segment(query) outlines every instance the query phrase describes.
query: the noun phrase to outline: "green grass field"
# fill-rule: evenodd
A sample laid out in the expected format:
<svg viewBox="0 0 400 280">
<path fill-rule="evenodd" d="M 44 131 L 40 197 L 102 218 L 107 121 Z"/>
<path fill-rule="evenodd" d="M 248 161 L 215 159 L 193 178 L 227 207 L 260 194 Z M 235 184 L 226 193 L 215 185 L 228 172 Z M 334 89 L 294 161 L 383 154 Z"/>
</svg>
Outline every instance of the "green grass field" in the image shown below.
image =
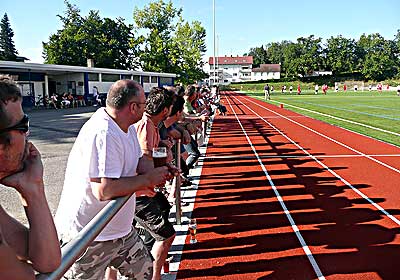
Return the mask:
<svg viewBox="0 0 400 280">
<path fill-rule="evenodd" d="M 354 91 L 340 92 L 336 93 L 331 91 L 324 95 L 321 94 L 315 95 L 313 91 L 303 91 L 301 95 L 276 92 L 272 93 L 271 98 L 268 102 L 278 106 L 282 103 L 285 108 L 313 118 L 345 128 L 395 145 L 400 147 L 400 98 L 396 92 L 384 92 L 380 93 L 376 91 L 352 92 Z M 264 92 L 248 92 L 246 94 L 264 101 Z M 331 115 L 340 119 L 337 119 L 319 114 L 320 113 Z M 361 124 L 372 126 L 370 128 L 360 125 Z M 352 121 L 356 123 L 347 122 L 346 120 Z M 308 109 L 315 112 L 307 111 Z"/>
</svg>

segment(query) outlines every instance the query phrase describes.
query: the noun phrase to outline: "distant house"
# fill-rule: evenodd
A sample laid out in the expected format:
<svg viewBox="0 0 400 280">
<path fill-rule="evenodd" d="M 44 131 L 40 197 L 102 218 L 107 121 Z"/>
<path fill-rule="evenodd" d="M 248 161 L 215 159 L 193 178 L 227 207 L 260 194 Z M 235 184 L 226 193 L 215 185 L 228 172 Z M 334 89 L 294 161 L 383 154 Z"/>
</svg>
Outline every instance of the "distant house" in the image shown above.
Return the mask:
<svg viewBox="0 0 400 280">
<path fill-rule="evenodd" d="M 238 82 L 254 81 L 272 79 L 280 79 L 280 64 L 262 64 L 257 68 L 253 68 L 253 56 L 225 56 L 223 57 L 216 57 L 215 71 L 214 68 L 214 58 L 210 57 L 204 69 L 205 72 L 209 74 L 209 78 L 204 81 L 208 84 L 211 85 L 215 83 L 220 84 L 228 84 Z"/>
<path fill-rule="evenodd" d="M 209 74 L 209 79 L 206 80 L 207 83 L 211 85 L 215 83 L 222 84 L 228 84 L 232 82 L 236 82 L 251 81 L 251 73 L 253 61 L 253 56 L 225 56 L 223 57 L 216 57 L 215 72 L 214 69 L 214 58 L 210 56 L 205 72 Z"/>
<path fill-rule="evenodd" d="M 257 68 L 253 68 L 251 74 L 251 80 L 254 81 L 261 80 L 276 79 L 280 79 L 280 76 L 281 68 L 279 64 L 262 64 Z"/>
</svg>

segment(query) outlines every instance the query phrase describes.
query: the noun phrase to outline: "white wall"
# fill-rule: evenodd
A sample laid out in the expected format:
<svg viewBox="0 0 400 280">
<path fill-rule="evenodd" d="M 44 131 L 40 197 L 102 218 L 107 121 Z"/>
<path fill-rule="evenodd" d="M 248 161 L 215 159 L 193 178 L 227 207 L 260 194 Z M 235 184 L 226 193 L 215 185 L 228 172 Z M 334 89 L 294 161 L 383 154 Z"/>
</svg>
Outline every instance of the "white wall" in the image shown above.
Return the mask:
<svg viewBox="0 0 400 280">
<path fill-rule="evenodd" d="M 114 82 L 102 82 L 94 81 L 90 81 L 88 82 L 89 88 L 89 94 L 92 94 L 93 90 L 93 86 L 97 86 L 98 90 L 98 93 L 108 93 L 109 90 L 111 86 Z"/>
<path fill-rule="evenodd" d="M 56 90 L 58 94 L 62 94 L 64 92 L 68 92 L 68 81 L 75 81 L 76 85 L 76 93 L 80 95 L 84 95 L 84 86 L 78 86 L 80 81 L 83 85 L 84 83 L 84 74 L 82 73 L 71 73 L 64 75 L 51 76 L 50 75 L 49 80 L 54 81 L 57 83 L 56 87 Z M 62 83 L 60 84 L 59 85 L 58 83 Z"/>
</svg>

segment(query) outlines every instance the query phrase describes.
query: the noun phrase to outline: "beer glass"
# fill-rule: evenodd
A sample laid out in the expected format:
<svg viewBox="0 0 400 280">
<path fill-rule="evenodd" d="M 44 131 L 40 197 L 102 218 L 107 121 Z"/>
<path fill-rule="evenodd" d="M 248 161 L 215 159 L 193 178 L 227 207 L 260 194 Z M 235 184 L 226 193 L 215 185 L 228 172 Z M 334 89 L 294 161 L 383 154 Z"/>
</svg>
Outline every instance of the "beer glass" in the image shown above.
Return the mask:
<svg viewBox="0 0 400 280">
<path fill-rule="evenodd" d="M 197 231 L 197 223 L 196 219 L 190 219 L 189 222 L 190 241 L 191 244 L 197 243 L 196 235 Z"/>
<path fill-rule="evenodd" d="M 153 148 L 152 154 L 154 165 L 155 168 L 165 166 L 166 164 L 167 156 L 167 152 L 166 147 L 156 147 L 158 148 Z"/>
</svg>

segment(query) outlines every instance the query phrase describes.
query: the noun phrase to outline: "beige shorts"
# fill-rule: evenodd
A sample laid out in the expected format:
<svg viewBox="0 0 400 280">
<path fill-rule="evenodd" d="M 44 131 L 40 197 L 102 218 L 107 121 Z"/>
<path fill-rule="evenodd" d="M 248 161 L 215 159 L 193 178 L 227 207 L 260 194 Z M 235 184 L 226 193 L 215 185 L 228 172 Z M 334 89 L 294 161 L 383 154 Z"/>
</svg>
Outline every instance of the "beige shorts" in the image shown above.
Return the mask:
<svg viewBox="0 0 400 280">
<path fill-rule="evenodd" d="M 152 257 L 134 228 L 127 236 L 113 240 L 98 242 L 92 242 L 82 256 L 73 264 L 68 272 L 64 275 L 64 279 L 100 280 L 104 279 L 105 271 L 107 267 L 112 266 L 117 269 L 124 278 L 122 279 L 151 279 L 153 270 L 152 263 Z"/>
</svg>

